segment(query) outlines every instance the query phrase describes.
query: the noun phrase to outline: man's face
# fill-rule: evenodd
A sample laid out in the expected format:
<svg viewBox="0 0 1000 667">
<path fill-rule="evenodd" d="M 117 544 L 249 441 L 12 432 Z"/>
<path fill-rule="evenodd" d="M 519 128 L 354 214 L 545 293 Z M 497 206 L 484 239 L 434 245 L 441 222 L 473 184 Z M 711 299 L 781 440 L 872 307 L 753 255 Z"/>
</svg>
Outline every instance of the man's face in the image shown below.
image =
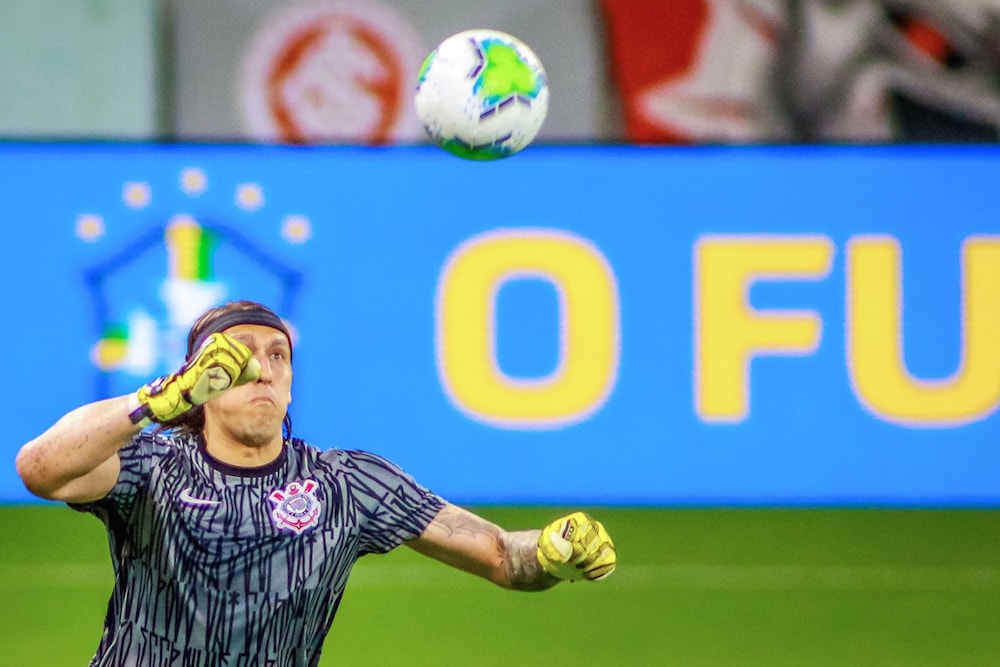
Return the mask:
<svg viewBox="0 0 1000 667">
<path fill-rule="evenodd" d="M 240 324 L 225 330 L 226 334 L 248 346 L 262 368 L 258 380 L 231 389 L 205 404 L 206 433 L 219 432 L 240 443 L 252 447 L 261 447 L 281 438 L 282 423 L 291 400 L 292 369 L 290 364 L 291 354 L 290 342 L 281 331 L 264 325 Z"/>
</svg>

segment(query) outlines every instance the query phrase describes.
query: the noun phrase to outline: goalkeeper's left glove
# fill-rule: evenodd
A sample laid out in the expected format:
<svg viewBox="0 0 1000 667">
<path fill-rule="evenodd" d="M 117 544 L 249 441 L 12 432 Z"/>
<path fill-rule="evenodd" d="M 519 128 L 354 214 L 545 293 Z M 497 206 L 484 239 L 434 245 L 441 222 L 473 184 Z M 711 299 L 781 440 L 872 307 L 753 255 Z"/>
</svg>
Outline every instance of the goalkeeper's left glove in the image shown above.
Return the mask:
<svg viewBox="0 0 1000 667">
<path fill-rule="evenodd" d="M 538 560 L 546 571 L 556 578 L 573 581 L 583 579 L 594 581 L 602 579 L 610 575 L 616 567 L 616 550 L 612 540 L 602 524 L 585 513 L 578 511 L 552 522 L 543 529 L 538 539 L 537 552 Z"/>
</svg>

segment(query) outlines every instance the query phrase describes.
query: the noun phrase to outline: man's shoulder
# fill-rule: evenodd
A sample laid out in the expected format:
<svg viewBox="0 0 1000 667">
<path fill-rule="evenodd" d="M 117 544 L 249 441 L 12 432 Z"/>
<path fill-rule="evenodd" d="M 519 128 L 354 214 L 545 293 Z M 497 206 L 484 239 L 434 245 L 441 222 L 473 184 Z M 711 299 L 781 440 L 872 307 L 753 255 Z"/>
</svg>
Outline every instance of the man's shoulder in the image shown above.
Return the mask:
<svg viewBox="0 0 1000 667">
<path fill-rule="evenodd" d="M 357 449 L 343 449 L 334 447 L 322 449 L 301 439 L 293 438 L 290 442 L 292 449 L 297 451 L 299 455 L 308 460 L 313 460 L 340 470 L 363 469 L 374 467 L 396 469 L 396 465 L 386 458 L 369 451 Z"/>
<path fill-rule="evenodd" d="M 170 431 L 159 431 L 155 429 L 149 429 L 136 435 L 131 442 L 119 451 L 119 459 L 123 469 L 127 469 L 139 474 L 149 474 L 155 471 L 170 470 L 174 475 L 179 470 L 189 470 L 196 467 L 211 466 L 200 444 L 200 439 L 197 435 Z"/>
<path fill-rule="evenodd" d="M 341 475 L 352 476 L 357 475 L 391 479 L 406 477 L 406 473 L 393 461 L 381 455 L 366 450 L 333 448 L 321 449 L 301 439 L 294 438 L 289 441 L 290 448 L 295 451 L 294 455 L 316 474 L 337 477 Z"/>
<path fill-rule="evenodd" d="M 140 450 L 144 455 L 167 454 L 174 453 L 186 448 L 196 449 L 197 445 L 194 436 L 180 433 L 147 429 L 137 434 L 121 451 L 125 452 L 129 449 Z"/>
<path fill-rule="evenodd" d="M 390 463 L 384 457 L 368 451 L 357 449 L 349 449 L 331 448 L 324 450 L 317 450 L 319 458 L 328 462 L 335 462 L 344 465 L 362 465 L 381 464 Z"/>
</svg>

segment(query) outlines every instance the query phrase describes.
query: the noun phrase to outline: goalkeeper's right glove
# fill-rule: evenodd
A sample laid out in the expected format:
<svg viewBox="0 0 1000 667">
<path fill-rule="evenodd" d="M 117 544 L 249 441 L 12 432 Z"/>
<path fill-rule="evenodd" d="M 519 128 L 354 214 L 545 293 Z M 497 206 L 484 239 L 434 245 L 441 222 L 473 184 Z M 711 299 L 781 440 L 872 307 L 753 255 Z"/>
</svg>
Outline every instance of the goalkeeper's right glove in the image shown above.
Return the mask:
<svg viewBox="0 0 1000 667">
<path fill-rule="evenodd" d="M 135 395 L 139 406 L 129 414 L 133 423 L 145 425 L 151 422 L 163 423 L 177 418 L 195 406 L 203 404 L 232 387 L 256 380 L 260 374 L 260 364 L 246 345 L 223 333 L 215 333 L 208 336 L 191 358 L 184 363 L 178 371 L 159 378 L 140 388 Z"/>
<path fill-rule="evenodd" d="M 602 523 L 595 520 L 587 514 L 578 511 L 550 523 L 542 530 L 537 542 L 537 558 L 546 571 L 556 578 L 573 581 L 583 579 L 594 581 L 602 579 L 610 575 L 616 567 L 616 550 L 614 544 Z"/>
</svg>

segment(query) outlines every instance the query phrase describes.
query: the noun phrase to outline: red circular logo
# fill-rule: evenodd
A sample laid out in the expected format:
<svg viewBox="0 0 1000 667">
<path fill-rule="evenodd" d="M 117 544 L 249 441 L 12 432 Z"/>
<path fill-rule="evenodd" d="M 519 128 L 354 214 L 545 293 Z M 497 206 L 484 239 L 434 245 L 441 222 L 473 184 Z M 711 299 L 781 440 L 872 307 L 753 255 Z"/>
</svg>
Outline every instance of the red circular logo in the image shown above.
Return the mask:
<svg viewBox="0 0 1000 667">
<path fill-rule="evenodd" d="M 244 60 L 243 94 L 244 110 L 249 130 L 255 139 L 299 144 L 332 143 L 385 144 L 419 138 L 419 126 L 410 102 L 424 50 L 413 28 L 397 12 L 369 3 L 324 2 L 291 7 L 267 20 L 255 38 Z"/>
</svg>

